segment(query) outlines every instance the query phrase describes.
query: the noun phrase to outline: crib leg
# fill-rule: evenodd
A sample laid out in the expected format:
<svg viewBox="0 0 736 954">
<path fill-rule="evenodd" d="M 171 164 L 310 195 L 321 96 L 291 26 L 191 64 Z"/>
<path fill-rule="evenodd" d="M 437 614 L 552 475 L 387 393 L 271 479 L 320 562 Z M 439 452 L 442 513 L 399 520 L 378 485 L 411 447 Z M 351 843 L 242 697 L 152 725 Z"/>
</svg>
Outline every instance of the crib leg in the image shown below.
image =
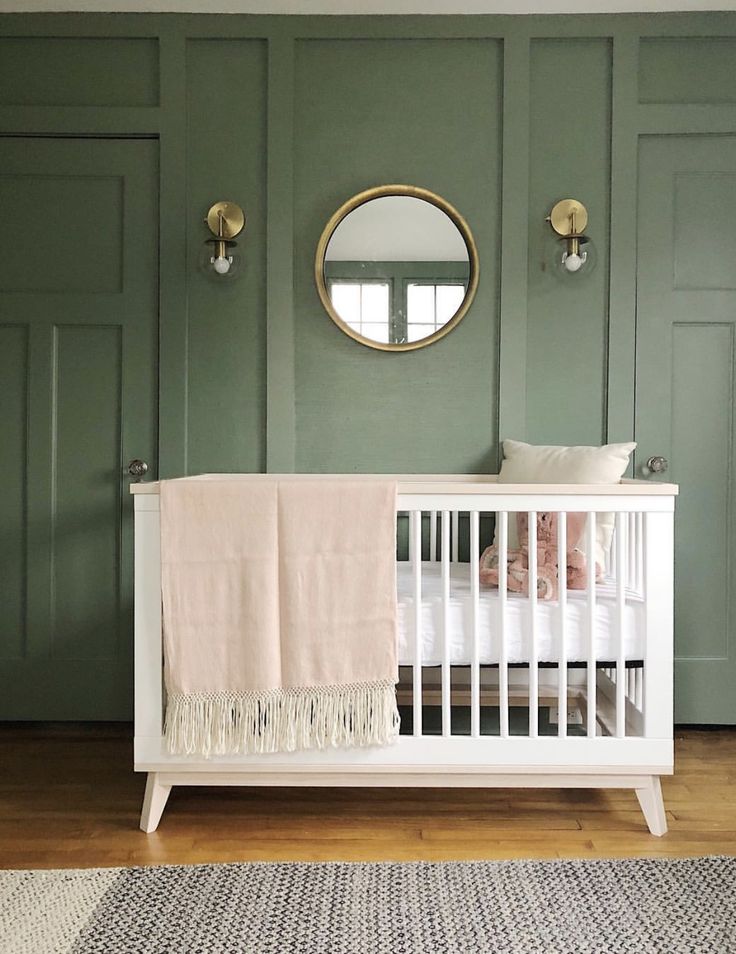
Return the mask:
<svg viewBox="0 0 736 954">
<path fill-rule="evenodd" d="M 157 828 L 162 815 L 171 790 L 171 785 L 162 783 L 159 779 L 159 774 L 155 772 L 149 772 L 148 774 L 140 822 L 140 829 L 147 833 L 154 832 Z"/>
<path fill-rule="evenodd" d="M 643 814 L 651 834 L 661 836 L 667 833 L 667 824 L 659 776 L 650 776 L 646 786 L 635 790 Z"/>
</svg>

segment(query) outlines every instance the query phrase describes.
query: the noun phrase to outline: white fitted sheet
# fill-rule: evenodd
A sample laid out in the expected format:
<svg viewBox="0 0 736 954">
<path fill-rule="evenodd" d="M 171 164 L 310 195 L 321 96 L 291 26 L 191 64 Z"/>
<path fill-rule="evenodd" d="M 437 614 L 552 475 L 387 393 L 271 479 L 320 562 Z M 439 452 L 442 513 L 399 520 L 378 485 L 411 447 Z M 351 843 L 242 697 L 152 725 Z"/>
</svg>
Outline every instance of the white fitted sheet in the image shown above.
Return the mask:
<svg viewBox="0 0 736 954">
<path fill-rule="evenodd" d="M 451 563 L 449 618 L 450 662 L 454 664 L 469 664 L 472 660 L 472 613 L 469 563 Z M 422 562 L 422 665 L 440 665 L 442 660 L 443 608 L 442 599 L 441 562 Z M 615 661 L 618 654 L 618 627 L 615 586 L 611 581 L 596 585 L 595 655 L 597 660 Z M 398 600 L 399 660 L 401 665 L 412 665 L 415 657 L 413 578 L 411 562 L 399 561 L 397 565 Z M 530 602 L 521 594 L 508 594 L 506 620 L 507 659 L 509 663 L 525 663 L 530 659 L 531 627 Z M 498 664 L 500 639 L 498 590 L 480 585 L 479 644 L 481 664 Z M 568 591 L 566 622 L 567 662 L 586 662 L 588 653 L 587 593 L 583 591 Z M 558 601 L 537 601 L 538 661 L 557 662 L 560 635 Z M 624 615 L 624 643 L 626 660 L 642 660 L 644 645 L 645 607 L 641 596 L 627 591 Z"/>
</svg>

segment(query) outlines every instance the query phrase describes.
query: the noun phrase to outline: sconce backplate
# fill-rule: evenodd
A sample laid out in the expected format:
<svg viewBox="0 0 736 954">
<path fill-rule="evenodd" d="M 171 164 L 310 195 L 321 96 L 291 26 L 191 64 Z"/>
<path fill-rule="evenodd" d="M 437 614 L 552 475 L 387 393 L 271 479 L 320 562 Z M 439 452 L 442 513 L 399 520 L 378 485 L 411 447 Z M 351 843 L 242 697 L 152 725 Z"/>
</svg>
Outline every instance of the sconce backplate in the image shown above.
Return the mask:
<svg viewBox="0 0 736 954">
<path fill-rule="evenodd" d="M 588 218 L 587 208 L 577 200 L 571 199 L 563 199 L 556 203 L 549 216 L 550 223 L 555 232 L 562 236 L 570 235 L 571 231 L 571 216 L 575 214 L 575 234 L 582 234 L 587 226 Z"/>
<path fill-rule="evenodd" d="M 222 216 L 222 236 L 226 239 L 233 239 L 243 230 L 245 223 L 245 215 L 241 207 L 234 203 L 227 201 L 221 201 L 214 204 L 209 210 L 205 220 L 210 230 L 215 236 L 219 236 L 220 218 Z"/>
</svg>

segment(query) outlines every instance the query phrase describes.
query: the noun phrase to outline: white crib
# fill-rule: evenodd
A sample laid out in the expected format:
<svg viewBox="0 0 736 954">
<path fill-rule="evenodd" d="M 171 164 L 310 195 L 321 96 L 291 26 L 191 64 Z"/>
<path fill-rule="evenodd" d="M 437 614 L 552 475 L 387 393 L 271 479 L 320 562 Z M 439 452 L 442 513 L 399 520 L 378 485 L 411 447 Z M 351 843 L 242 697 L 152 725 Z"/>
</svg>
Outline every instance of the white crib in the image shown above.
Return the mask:
<svg viewBox="0 0 736 954">
<path fill-rule="evenodd" d="M 399 638 L 401 679 L 397 689 L 403 730 L 396 744 L 380 747 L 205 758 L 168 754 L 163 736 L 163 711 L 159 496 L 157 483 L 134 483 L 135 518 L 135 770 L 148 773 L 140 827 L 148 833 L 157 828 L 172 785 L 219 785 L 634 788 L 651 834 L 662 835 L 667 829 L 659 777 L 673 772 L 673 516 L 676 485 L 630 480 L 617 485 L 500 485 L 494 476 L 397 476 Z M 615 513 L 615 530 L 602 583 L 589 568 L 585 591 L 568 591 L 561 580 L 559 599 L 547 602 L 510 593 L 503 574 L 497 591 L 479 585 L 479 556 L 495 523 L 502 567 L 514 513 L 527 511 L 532 529 L 538 512 L 586 512 L 585 549 L 589 555 L 596 549 L 596 514 Z M 560 565 L 565 566 L 565 519 L 558 519 Z M 536 543 L 530 534 L 530 577 L 535 577 Z M 263 480 L 263 475 L 242 475 L 244 480 Z"/>
</svg>

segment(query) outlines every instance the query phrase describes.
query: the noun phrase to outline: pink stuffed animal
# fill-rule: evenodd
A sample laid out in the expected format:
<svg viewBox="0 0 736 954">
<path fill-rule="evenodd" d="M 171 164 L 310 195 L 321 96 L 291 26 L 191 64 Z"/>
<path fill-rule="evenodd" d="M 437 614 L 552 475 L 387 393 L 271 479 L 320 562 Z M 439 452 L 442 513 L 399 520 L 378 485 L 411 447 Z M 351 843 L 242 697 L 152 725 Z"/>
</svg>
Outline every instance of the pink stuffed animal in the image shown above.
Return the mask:
<svg viewBox="0 0 736 954">
<path fill-rule="evenodd" d="M 557 514 L 549 512 L 538 512 L 537 520 L 537 595 L 540 600 L 555 600 L 558 595 L 558 549 Z M 567 513 L 566 562 L 567 589 L 584 589 L 587 584 L 587 567 L 585 555 L 578 546 L 585 527 L 586 515 L 582 513 Z M 529 593 L 528 513 L 517 513 L 519 548 L 507 551 L 507 585 L 509 592 Z M 495 543 L 483 552 L 480 562 L 480 582 L 497 587 L 499 583 L 498 548 Z M 596 575 L 600 577 L 600 568 L 596 565 Z"/>
</svg>

